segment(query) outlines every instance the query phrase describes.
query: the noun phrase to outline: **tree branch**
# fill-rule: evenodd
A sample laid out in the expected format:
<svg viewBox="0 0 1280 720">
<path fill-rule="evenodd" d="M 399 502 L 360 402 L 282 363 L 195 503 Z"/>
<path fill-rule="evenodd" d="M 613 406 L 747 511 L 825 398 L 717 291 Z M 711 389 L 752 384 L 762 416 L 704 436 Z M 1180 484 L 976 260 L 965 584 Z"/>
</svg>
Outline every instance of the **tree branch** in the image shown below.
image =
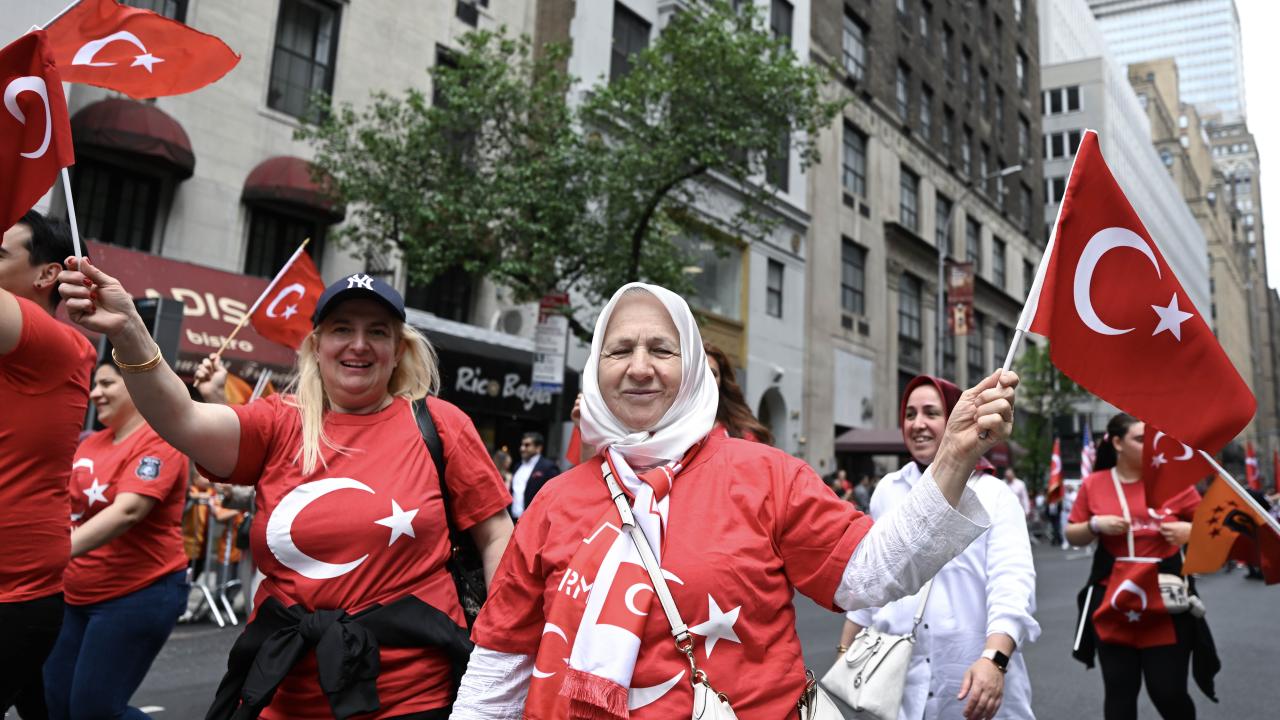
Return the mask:
<svg viewBox="0 0 1280 720">
<path fill-rule="evenodd" d="M 697 164 L 676 176 L 656 189 L 650 196 L 633 229 L 631 241 L 631 258 L 628 276 L 628 282 L 635 282 L 640 280 L 640 261 L 643 241 L 652 218 L 662 200 L 678 185 L 683 182 L 707 171 L 708 167 L 702 164 Z"/>
</svg>

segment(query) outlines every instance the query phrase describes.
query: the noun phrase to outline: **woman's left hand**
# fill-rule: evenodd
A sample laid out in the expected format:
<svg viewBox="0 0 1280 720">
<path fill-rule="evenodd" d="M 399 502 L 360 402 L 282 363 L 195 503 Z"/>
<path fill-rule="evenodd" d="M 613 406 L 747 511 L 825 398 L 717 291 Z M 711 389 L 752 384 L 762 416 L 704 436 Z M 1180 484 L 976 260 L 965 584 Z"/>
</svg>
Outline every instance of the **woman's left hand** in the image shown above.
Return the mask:
<svg viewBox="0 0 1280 720">
<path fill-rule="evenodd" d="M 980 658 L 966 670 L 957 699 L 962 700 L 969 698 L 962 715 L 968 720 L 989 720 L 995 716 L 1001 705 L 1003 695 L 1004 675 L 993 662 L 985 658 Z"/>
<path fill-rule="evenodd" d="M 1160 527 L 1160 532 L 1165 541 L 1172 545 L 1179 546 L 1186 544 L 1189 540 L 1192 528 L 1192 523 L 1184 521 L 1174 521 L 1162 523 Z"/>
</svg>

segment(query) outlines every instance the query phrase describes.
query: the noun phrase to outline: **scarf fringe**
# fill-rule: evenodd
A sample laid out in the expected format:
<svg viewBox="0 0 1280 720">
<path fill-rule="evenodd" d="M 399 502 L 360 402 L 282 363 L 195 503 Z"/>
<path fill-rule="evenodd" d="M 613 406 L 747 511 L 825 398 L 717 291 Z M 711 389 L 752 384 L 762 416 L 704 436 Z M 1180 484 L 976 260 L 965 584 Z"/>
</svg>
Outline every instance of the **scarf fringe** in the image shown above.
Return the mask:
<svg viewBox="0 0 1280 720">
<path fill-rule="evenodd" d="M 628 720 L 628 690 L 619 684 L 603 677 L 569 667 L 559 694 L 570 700 L 569 714 L 570 720 Z"/>
</svg>

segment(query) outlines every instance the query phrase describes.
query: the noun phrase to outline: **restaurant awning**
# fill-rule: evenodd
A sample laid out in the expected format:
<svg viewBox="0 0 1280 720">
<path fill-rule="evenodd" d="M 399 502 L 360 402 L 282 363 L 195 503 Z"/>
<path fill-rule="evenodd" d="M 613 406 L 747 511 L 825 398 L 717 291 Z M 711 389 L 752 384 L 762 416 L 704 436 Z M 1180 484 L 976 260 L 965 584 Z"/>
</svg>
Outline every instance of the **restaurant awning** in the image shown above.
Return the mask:
<svg viewBox="0 0 1280 720">
<path fill-rule="evenodd" d="M 275 156 L 260 163 L 249 173 L 242 191 L 242 199 L 248 202 L 291 206 L 295 209 L 321 216 L 331 223 L 340 222 L 345 214 L 345 208 L 333 202 L 329 193 L 315 180 L 312 164 L 308 161 L 294 156 Z"/>
<path fill-rule="evenodd" d="M 842 453 L 882 454 L 903 454 L 907 452 L 901 430 L 897 428 L 881 429 L 870 429 L 854 428 L 843 433 L 835 438 L 835 451 Z"/>
<path fill-rule="evenodd" d="M 193 175 L 195 160 L 188 135 L 178 122 L 154 105 L 121 98 L 110 98 L 90 104 L 75 114 L 70 121 L 74 141 L 78 153 L 84 150 L 96 155 L 112 157 L 136 167 L 141 164 L 184 181 Z"/>
</svg>

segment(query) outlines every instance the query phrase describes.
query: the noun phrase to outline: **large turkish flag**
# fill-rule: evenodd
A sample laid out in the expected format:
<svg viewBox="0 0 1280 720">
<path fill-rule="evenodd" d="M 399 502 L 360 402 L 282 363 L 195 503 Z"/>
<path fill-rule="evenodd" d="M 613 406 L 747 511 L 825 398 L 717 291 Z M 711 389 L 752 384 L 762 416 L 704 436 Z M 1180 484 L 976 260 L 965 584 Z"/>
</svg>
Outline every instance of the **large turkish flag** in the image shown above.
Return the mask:
<svg viewBox="0 0 1280 720">
<path fill-rule="evenodd" d="M 89 84 L 116 90 L 138 99 L 189 93 L 217 80 L 239 63 L 240 57 L 219 38 L 198 31 L 182 23 L 146 10 L 129 7 L 112 0 L 82 0 L 79 4 L 47 26 L 51 49 L 64 81 Z"/>
<path fill-rule="evenodd" d="M 45 33 L 37 31 L 26 34 L 0 51 L 0 95 L 4 99 L 0 111 L 0 233 L 12 226 L 50 189 L 62 168 L 75 162 L 67 108 L 59 75 L 47 49 Z"/>
<path fill-rule="evenodd" d="M 1027 301 L 1036 304 L 1030 330 L 1050 339 L 1051 358 L 1057 367 L 1090 392 L 1194 448 L 1215 453 L 1240 432 L 1254 415 L 1256 399 L 1227 357 L 1113 177 L 1100 152 L 1096 132 L 1086 130 L 1069 179 L 1040 293 Z"/>
</svg>

